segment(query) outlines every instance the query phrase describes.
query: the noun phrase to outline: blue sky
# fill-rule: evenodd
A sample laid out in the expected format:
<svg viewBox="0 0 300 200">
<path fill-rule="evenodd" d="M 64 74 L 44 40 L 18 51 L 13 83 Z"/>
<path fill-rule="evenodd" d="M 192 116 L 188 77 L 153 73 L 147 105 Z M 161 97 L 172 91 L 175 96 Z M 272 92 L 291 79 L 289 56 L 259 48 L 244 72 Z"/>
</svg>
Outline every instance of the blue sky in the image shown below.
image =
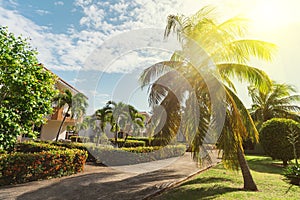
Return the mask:
<svg viewBox="0 0 300 200">
<path fill-rule="evenodd" d="M 34 0 L 0 0 L 0 25 L 8 27 L 11 32 L 24 37 L 30 37 L 32 46 L 36 48 L 39 53 L 38 57 L 41 62 L 59 76 L 85 93 L 90 99 L 90 113 L 95 109 L 100 107 L 108 100 L 123 101 L 134 105 L 141 110 L 148 110 L 146 90 L 140 91 L 137 78 L 142 70 L 158 61 L 168 59 L 171 53 L 171 49 L 158 48 L 162 43 L 162 31 L 165 27 L 166 19 L 169 14 L 179 14 L 191 15 L 205 5 L 215 5 L 224 18 L 242 14 L 251 19 L 249 37 L 270 41 L 278 45 L 279 50 L 272 64 L 254 61 L 254 64 L 263 69 L 274 79 L 280 82 L 286 82 L 294 85 L 300 90 L 299 68 L 300 58 L 300 41 L 298 37 L 300 32 L 300 15 L 297 9 L 300 5 L 297 0 L 276 0 L 272 1 L 264 0 L 256 0 L 252 1 L 240 0 L 135 0 L 128 1 L 122 0 L 105 0 L 101 1 L 85 0 L 66 1 Z M 239 89 L 245 102 L 249 105 L 249 99 L 245 93 L 246 85 L 240 84 Z M 135 35 L 131 36 L 125 34 L 136 30 L 143 30 L 144 36 Z M 135 45 L 134 40 L 139 40 Z"/>
</svg>

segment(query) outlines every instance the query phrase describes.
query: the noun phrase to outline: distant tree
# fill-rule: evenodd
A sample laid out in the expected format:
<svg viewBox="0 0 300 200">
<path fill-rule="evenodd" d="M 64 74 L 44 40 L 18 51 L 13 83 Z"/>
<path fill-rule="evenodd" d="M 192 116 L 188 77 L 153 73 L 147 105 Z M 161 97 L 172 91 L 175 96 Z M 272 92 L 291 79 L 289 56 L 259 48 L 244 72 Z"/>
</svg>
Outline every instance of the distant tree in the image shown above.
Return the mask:
<svg viewBox="0 0 300 200">
<path fill-rule="evenodd" d="M 105 106 L 102 108 L 97 110 L 94 115 L 93 115 L 95 119 L 99 121 L 99 132 L 100 132 L 97 139 L 97 143 L 96 144 L 98 145 L 100 141 L 101 137 L 101 136 L 105 134 L 105 129 L 108 122 L 110 122 L 111 112 L 112 114 L 111 108 L 109 106 Z"/>
<path fill-rule="evenodd" d="M 128 127 L 133 128 L 134 124 L 140 126 L 140 127 L 144 125 L 139 121 L 144 120 L 144 117 L 139 114 L 137 110 L 132 105 L 128 105 L 122 102 L 117 103 L 113 101 L 109 101 L 106 105 L 111 110 L 111 114 L 110 123 L 112 125 L 112 129 L 115 133 L 115 143 L 117 143 L 117 134 L 121 129 L 124 130 Z"/>
<path fill-rule="evenodd" d="M 56 93 L 55 87 L 54 86 L 56 78 L 52 73 L 44 69 L 43 67 L 38 61 L 36 57 L 37 53 L 29 44 L 26 39 L 22 39 L 21 37 L 15 37 L 13 33 L 10 33 L 6 27 L 0 27 L 0 149 L 8 149 L 14 146 L 18 135 L 25 134 L 31 137 L 36 137 L 37 133 L 33 131 L 34 125 L 39 126 L 45 123 L 45 116 L 49 115 L 52 111 L 52 100 Z"/>
<path fill-rule="evenodd" d="M 287 118 L 295 120 L 300 122 L 300 117 L 298 113 L 300 112 L 300 107 L 295 103 L 300 101 L 300 95 L 292 94 L 296 92 L 296 90 L 293 86 L 286 84 L 280 84 L 274 83 L 271 87 L 266 89 L 262 90 L 254 86 L 249 86 L 248 88 L 249 94 L 252 99 L 253 104 L 250 110 L 250 114 L 253 119 L 257 124 L 258 128 L 260 128 L 261 124 L 266 121 L 273 118 Z"/>
<path fill-rule="evenodd" d="M 67 106 L 67 109 L 65 113 L 64 112 L 64 116 L 57 133 L 56 137 L 56 141 L 58 141 L 59 135 L 61 131 L 63 125 L 67 117 L 73 118 L 76 119 L 81 117 L 85 114 L 86 108 L 88 105 L 86 97 L 81 93 L 78 93 L 73 96 L 70 90 L 66 89 L 63 93 L 58 94 L 54 99 L 54 101 L 57 105 L 56 109 L 59 109 L 65 107 L 63 106 Z"/>
<path fill-rule="evenodd" d="M 268 155 L 274 159 L 279 159 L 283 161 L 283 165 L 287 165 L 288 161 L 293 159 L 295 156 L 300 154 L 300 141 L 295 141 L 294 146 L 289 140 L 291 132 L 295 134 L 294 136 L 295 138 L 300 136 L 300 124 L 295 121 L 290 119 L 278 118 L 273 118 L 263 123 L 260 133 L 260 142 L 266 153 Z"/>
</svg>

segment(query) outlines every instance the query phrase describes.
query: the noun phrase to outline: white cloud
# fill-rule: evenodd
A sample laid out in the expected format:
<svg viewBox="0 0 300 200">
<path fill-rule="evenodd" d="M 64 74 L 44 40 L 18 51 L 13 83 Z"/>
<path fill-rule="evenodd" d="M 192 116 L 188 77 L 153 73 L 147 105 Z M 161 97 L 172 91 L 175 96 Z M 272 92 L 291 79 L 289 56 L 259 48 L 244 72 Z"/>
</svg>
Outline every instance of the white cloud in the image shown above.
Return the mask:
<svg viewBox="0 0 300 200">
<path fill-rule="evenodd" d="M 64 2 L 62 1 L 58 1 L 54 2 L 54 5 L 59 6 L 63 6 L 64 4 Z"/>
<path fill-rule="evenodd" d="M 144 33 L 144 35 L 133 35 L 129 34 L 113 45 L 104 42 L 114 40 L 116 36 L 125 32 L 135 30 L 142 28 L 164 28 L 168 14 L 189 13 L 196 11 L 201 7 L 200 0 L 182 0 L 178 1 L 172 0 L 154 0 L 150 1 L 140 0 L 134 0 L 129 2 L 122 0 L 116 3 L 109 1 L 98 1 L 94 3 L 92 0 L 78 0 L 74 2 L 76 12 L 82 11 L 83 15 L 79 22 L 78 22 L 84 30 L 78 31 L 74 26 L 70 28 L 68 34 L 53 34 L 49 28 L 38 25 L 16 11 L 8 10 L 0 7 L 0 24 L 8 26 L 10 31 L 16 34 L 31 38 L 31 43 L 39 52 L 38 59 L 50 69 L 63 70 L 73 70 L 85 68 L 85 69 L 108 70 L 104 67 L 110 64 L 102 61 L 103 66 L 99 66 L 101 58 L 107 61 L 116 62 L 110 66 L 110 72 L 119 72 L 124 73 L 129 72 L 144 63 L 150 63 L 155 61 L 151 56 L 135 52 L 124 55 L 119 55 L 118 52 L 123 54 L 131 50 L 141 47 L 153 46 L 158 48 L 161 43 L 163 32 L 155 34 L 149 33 Z M 97 55 L 98 47 L 103 48 L 107 48 L 101 55 Z M 40 10 L 35 11 L 41 15 L 50 13 L 48 11 Z M 63 1 L 56 1 L 53 5 L 64 5 Z M 91 57 L 95 61 L 97 65 L 89 65 Z M 138 46 L 132 46 L 135 40 L 139 41 Z M 157 58 L 161 59 L 166 58 L 162 56 Z M 154 57 L 158 55 L 151 55 Z"/>
<path fill-rule="evenodd" d="M 44 10 L 39 9 L 35 11 L 36 13 L 42 16 L 47 14 L 51 14 L 49 13 L 51 12 Z"/>
</svg>

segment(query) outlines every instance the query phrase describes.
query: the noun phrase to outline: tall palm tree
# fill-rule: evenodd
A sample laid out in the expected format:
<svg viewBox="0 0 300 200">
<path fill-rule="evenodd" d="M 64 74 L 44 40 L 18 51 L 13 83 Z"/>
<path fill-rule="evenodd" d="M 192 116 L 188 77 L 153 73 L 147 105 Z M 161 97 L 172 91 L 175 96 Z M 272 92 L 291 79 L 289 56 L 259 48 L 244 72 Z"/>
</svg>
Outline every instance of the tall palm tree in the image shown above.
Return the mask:
<svg viewBox="0 0 300 200">
<path fill-rule="evenodd" d="M 67 117 L 71 117 L 72 118 L 77 119 L 81 117 L 85 114 L 86 110 L 86 108 L 88 105 L 86 97 L 81 93 L 78 93 L 73 96 L 70 90 L 66 89 L 65 91 L 54 98 L 54 102 L 56 103 L 56 109 L 59 109 L 64 107 L 67 106 L 67 109 L 65 113 L 62 121 L 58 130 L 56 137 L 56 141 L 58 141 L 59 135 L 61 131 L 63 125 Z M 71 113 L 71 114 L 69 113 L 70 111 Z"/>
<path fill-rule="evenodd" d="M 249 96 L 251 97 L 253 103 L 250 112 L 253 119 L 257 124 L 258 129 L 263 122 L 275 117 L 285 118 L 289 118 L 300 122 L 300 116 L 296 113 L 300 111 L 300 107 L 292 103 L 300 102 L 300 95 L 295 95 L 296 89 L 292 86 L 287 84 L 282 84 L 274 83 L 270 88 L 265 90 L 261 90 L 254 86 L 249 86 L 248 89 Z"/>
<path fill-rule="evenodd" d="M 172 31 L 176 32 L 179 40 L 182 45 L 182 49 L 177 51 L 172 55 L 171 60 L 158 63 L 144 70 L 140 78 L 141 85 L 145 86 L 151 83 L 150 88 L 149 101 L 152 106 L 159 105 L 163 107 L 168 112 L 166 122 L 161 131 L 156 134 L 156 137 L 162 137 L 166 141 L 170 141 L 176 134 L 180 125 L 182 116 L 187 124 L 187 132 L 190 131 L 191 124 L 197 124 L 196 134 L 192 141 L 192 147 L 194 158 L 198 158 L 205 135 L 211 124 L 218 123 L 214 117 L 219 114 L 218 109 L 214 108 L 210 96 L 210 90 L 208 86 L 214 88 L 217 95 L 223 91 L 225 98 L 217 97 L 219 101 L 224 103 L 220 106 L 226 109 L 225 119 L 218 142 L 218 148 L 223 150 L 223 161 L 225 166 L 237 169 L 239 165 L 243 173 L 244 185 L 244 189 L 256 191 L 257 187 L 252 177 L 248 166 L 244 156 L 242 144 L 243 138 L 250 137 L 253 141 L 257 140 L 258 134 L 255 126 L 247 110 L 235 93 L 235 89 L 234 85 L 230 79 L 235 76 L 240 80 L 244 80 L 263 88 L 267 87 L 271 82 L 266 74 L 262 71 L 249 65 L 250 58 L 253 56 L 266 60 L 271 60 L 272 51 L 276 45 L 262 41 L 256 40 L 243 39 L 245 31 L 245 20 L 240 18 L 232 18 L 222 23 L 217 23 L 213 11 L 210 7 L 205 7 L 190 17 L 171 15 L 168 18 L 168 22 L 165 31 L 165 37 L 168 37 Z M 201 118 L 198 122 L 192 111 L 195 108 L 199 109 Z M 191 88 L 184 87 L 179 77 L 183 77 L 187 81 Z M 205 51 L 195 52 L 195 45 L 200 47 Z M 160 83 L 166 81 L 168 84 L 168 88 Z M 211 61 L 216 66 L 211 67 Z M 190 62 L 197 63 L 196 67 Z M 194 102 L 192 97 L 197 98 Z"/>
</svg>

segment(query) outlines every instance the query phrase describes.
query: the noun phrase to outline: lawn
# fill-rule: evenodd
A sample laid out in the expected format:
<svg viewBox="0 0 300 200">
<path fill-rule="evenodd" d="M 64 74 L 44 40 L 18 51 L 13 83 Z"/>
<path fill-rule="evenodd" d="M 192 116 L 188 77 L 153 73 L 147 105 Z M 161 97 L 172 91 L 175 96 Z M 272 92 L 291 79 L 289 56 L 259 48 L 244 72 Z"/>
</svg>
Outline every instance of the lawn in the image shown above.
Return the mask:
<svg viewBox="0 0 300 200">
<path fill-rule="evenodd" d="M 182 200 L 189 199 L 187 200 L 204 199 L 249 199 L 291 199 L 300 200 L 300 187 L 288 184 L 281 174 L 283 169 L 280 165 L 280 162 L 272 161 L 271 158 L 258 156 L 247 156 L 248 163 L 251 169 L 254 178 L 258 186 L 259 192 L 250 192 L 241 190 L 243 183 L 241 172 L 235 172 L 227 170 L 220 164 L 196 176 L 192 179 L 175 188 L 168 191 L 155 198 L 156 200 L 177 199 Z"/>
</svg>

